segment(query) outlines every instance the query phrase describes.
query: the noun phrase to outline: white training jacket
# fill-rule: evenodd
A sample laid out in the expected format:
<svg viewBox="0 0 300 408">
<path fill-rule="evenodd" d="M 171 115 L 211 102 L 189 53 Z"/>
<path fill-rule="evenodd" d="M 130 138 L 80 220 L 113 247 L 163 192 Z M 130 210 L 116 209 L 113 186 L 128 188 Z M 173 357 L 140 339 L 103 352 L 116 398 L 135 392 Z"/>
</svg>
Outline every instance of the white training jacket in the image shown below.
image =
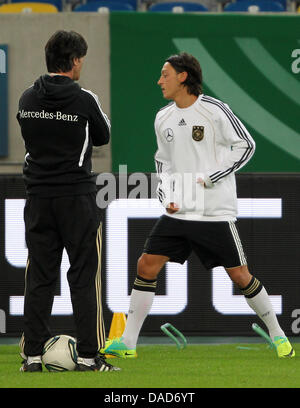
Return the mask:
<svg viewBox="0 0 300 408">
<path fill-rule="evenodd" d="M 157 189 L 157 195 L 163 206 L 167 207 L 170 202 L 174 202 L 179 205 L 180 209 L 176 214 L 165 214 L 172 217 L 187 220 L 210 221 L 235 221 L 237 214 L 237 201 L 235 172 L 244 166 L 251 158 L 255 150 L 255 143 L 246 128 L 230 109 L 228 105 L 215 98 L 201 94 L 192 106 L 182 109 L 173 102 L 161 109 L 157 114 L 155 120 L 155 127 L 158 149 L 155 155 L 156 169 L 160 180 Z M 201 177 L 205 183 L 205 187 L 196 181 Z"/>
</svg>

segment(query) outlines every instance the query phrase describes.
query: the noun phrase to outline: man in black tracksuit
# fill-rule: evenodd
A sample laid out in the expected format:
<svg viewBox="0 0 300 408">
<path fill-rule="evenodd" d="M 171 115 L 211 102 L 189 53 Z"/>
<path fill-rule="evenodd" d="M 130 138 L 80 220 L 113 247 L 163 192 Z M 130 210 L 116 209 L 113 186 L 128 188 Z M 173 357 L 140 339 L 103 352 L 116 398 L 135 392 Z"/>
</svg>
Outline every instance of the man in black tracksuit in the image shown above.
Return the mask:
<svg viewBox="0 0 300 408">
<path fill-rule="evenodd" d="M 60 271 L 63 249 L 67 251 L 70 263 L 70 268 L 67 275 L 70 288 L 77 339 L 78 359 L 75 370 L 86 371 L 111 371 L 116 369 L 96 353 L 105 345 L 105 334 L 102 311 L 101 296 L 101 226 L 99 210 L 96 204 L 96 183 L 91 168 L 92 147 L 108 144 L 110 136 L 110 122 L 101 107 L 96 95 L 80 87 L 75 81 L 79 79 L 83 60 L 87 50 L 87 44 L 81 35 L 74 32 L 58 31 L 49 40 L 45 48 L 47 68 L 49 73 L 38 78 L 32 86 L 24 92 L 20 99 L 17 117 L 25 144 L 26 153 L 23 173 L 27 194 L 24 216 L 28 251 L 28 259 L 25 275 L 24 330 L 20 345 L 25 359 L 21 371 L 42 371 L 41 357 L 43 345 L 51 336 L 48 325 L 53 303 L 55 287 Z"/>
</svg>

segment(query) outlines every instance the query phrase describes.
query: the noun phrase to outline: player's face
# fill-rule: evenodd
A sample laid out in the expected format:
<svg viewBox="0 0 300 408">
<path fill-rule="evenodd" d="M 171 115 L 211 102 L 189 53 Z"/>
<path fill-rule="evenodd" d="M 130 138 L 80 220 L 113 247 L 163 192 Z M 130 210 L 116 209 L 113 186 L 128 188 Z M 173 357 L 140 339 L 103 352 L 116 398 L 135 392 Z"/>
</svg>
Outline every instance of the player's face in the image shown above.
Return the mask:
<svg viewBox="0 0 300 408">
<path fill-rule="evenodd" d="M 161 75 L 158 81 L 158 85 L 161 87 L 164 98 L 174 100 L 179 93 L 181 92 L 183 87 L 182 84 L 183 73 L 177 73 L 176 71 L 169 62 L 166 62 L 163 66 L 161 71 Z"/>
</svg>

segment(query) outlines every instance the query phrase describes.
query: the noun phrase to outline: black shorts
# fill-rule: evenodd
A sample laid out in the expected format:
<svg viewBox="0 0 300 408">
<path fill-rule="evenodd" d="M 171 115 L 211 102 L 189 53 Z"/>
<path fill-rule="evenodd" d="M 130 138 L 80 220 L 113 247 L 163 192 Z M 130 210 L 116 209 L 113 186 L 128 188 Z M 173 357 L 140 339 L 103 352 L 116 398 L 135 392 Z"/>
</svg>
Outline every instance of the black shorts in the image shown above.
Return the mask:
<svg viewBox="0 0 300 408">
<path fill-rule="evenodd" d="M 213 221 L 209 222 L 199 221 L 186 221 L 163 215 L 157 221 L 145 243 L 144 252 L 149 254 L 162 255 L 169 257 L 170 261 L 183 264 L 192 252 L 195 252 L 205 267 L 209 269 L 219 266 L 229 268 L 247 264 L 246 259 L 236 226 L 234 221 Z"/>
</svg>

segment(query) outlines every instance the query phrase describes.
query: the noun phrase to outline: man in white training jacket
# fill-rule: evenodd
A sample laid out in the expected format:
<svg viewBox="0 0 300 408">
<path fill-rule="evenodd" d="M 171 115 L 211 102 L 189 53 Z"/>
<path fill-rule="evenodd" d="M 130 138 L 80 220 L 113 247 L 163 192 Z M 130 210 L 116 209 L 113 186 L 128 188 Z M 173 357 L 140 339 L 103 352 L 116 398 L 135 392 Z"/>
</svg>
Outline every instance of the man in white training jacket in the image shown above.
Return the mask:
<svg viewBox="0 0 300 408">
<path fill-rule="evenodd" d="M 267 293 L 261 282 L 249 272 L 246 258 L 236 225 L 237 203 L 235 172 L 244 166 L 251 158 L 255 149 L 255 143 L 246 128 L 226 104 L 202 93 L 202 73 L 200 65 L 196 58 L 185 53 L 168 57 L 164 63 L 158 83 L 165 98 L 172 101 L 157 113 L 155 123 L 158 149 L 155 155 L 156 168 L 160 179 L 157 190 L 158 198 L 166 209 L 166 214 L 159 218 L 146 241 L 144 251 L 138 261 L 137 274 L 132 290 L 127 322 L 125 330 L 121 338 L 107 341 L 103 352 L 125 358 L 136 358 L 136 345 L 142 325 L 151 308 L 155 294 L 158 274 L 168 260 L 183 264 L 193 251 L 197 254 L 205 267 L 209 269 L 223 265 L 231 279 L 240 289 L 248 304 L 265 323 L 277 352 L 278 357 L 295 357 L 295 352 L 278 322 Z"/>
</svg>

